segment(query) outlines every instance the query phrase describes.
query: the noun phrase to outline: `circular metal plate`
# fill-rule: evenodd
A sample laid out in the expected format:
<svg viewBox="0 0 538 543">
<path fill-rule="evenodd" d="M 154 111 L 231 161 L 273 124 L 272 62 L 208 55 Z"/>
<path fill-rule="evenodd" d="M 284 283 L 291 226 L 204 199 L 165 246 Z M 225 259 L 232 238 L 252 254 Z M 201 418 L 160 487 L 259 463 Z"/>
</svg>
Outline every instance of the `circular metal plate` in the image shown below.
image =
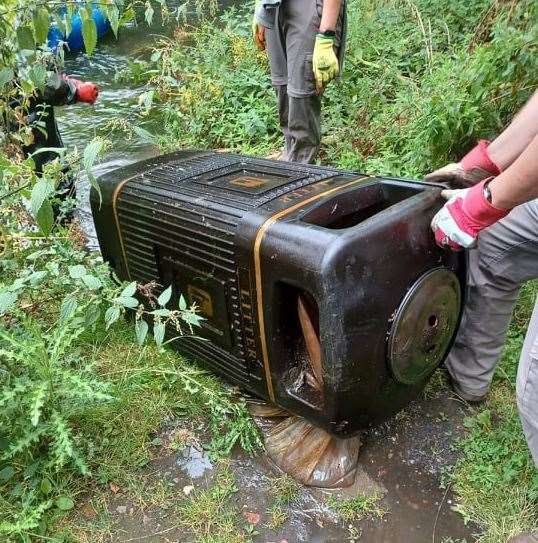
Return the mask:
<svg viewBox="0 0 538 543">
<path fill-rule="evenodd" d="M 407 293 L 395 314 L 388 340 L 388 360 L 394 376 L 399 382 L 410 385 L 420 382 L 441 362 L 457 328 L 461 303 L 461 289 L 457 276 L 451 271 L 445 268 L 439 268 L 427 272 L 416 281 Z"/>
</svg>

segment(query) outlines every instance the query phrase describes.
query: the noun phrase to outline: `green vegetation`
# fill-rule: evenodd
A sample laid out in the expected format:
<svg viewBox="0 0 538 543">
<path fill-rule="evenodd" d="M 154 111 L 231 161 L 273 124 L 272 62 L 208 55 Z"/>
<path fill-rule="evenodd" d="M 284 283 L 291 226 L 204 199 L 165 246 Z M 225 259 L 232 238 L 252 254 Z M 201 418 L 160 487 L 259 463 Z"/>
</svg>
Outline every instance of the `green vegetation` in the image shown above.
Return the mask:
<svg viewBox="0 0 538 543">
<path fill-rule="evenodd" d="M 298 484 L 294 479 L 287 475 L 283 475 L 275 478 L 268 478 L 268 489 L 272 502 L 267 512 L 269 516 L 269 527 L 275 530 L 279 528 L 288 520 L 289 516 L 287 508 L 297 500 L 300 488 Z"/>
<path fill-rule="evenodd" d="M 360 494 L 352 498 L 345 499 L 341 499 L 333 497 L 328 502 L 329 506 L 336 511 L 341 518 L 346 522 L 359 520 L 365 517 L 369 517 L 382 518 L 387 512 L 379 503 L 382 498 L 381 494 L 375 493 L 370 495 Z"/>
<path fill-rule="evenodd" d="M 324 98 L 322 162 L 358 170 L 419 178 L 432 169 L 463 155 L 478 138 L 493 138 L 534 91 L 538 83 L 536 25 L 538 10 L 536 2 L 487 0 L 447 2 L 439 0 L 349 0 L 349 40 L 343 80 L 329 87 Z M 154 79 L 166 118 L 164 142 L 174 141 L 174 146 L 224 148 L 262 156 L 276 151 L 282 144 L 265 54 L 255 50 L 250 43 L 249 12 L 231 10 L 222 16 L 218 33 L 213 22 L 180 36 L 179 41 L 163 43 L 158 53 L 161 76 Z M 459 445 L 462 454 L 453 474 L 454 488 L 459 497 L 458 508 L 466 520 L 475 522 L 485 531 L 481 541 L 503 543 L 509 535 L 538 524 L 537 473 L 533 466 L 521 430 L 515 403 L 515 368 L 536 290 L 530 285 L 524 289 L 491 397 L 484 407 L 472 412 L 466 421 L 467 435 Z M 376 505 L 360 498 L 337 506 L 344 515 L 353 516 Z M 269 511 L 275 525 L 285 521 L 285 510 L 277 504 Z"/>
<path fill-rule="evenodd" d="M 462 155 L 478 138 L 494 136 L 535 89 L 538 82 L 535 23 L 538 17 L 538 8 L 533 0 L 515 1 L 484 0 L 445 2 L 438 0 L 350 0 L 349 5 L 349 38 L 344 73 L 340 82 L 329 86 L 324 99 L 322 160 L 330 164 L 377 173 L 420 177 L 433 168 Z M 230 10 L 222 18 L 220 28 L 215 32 L 215 22 L 208 22 L 195 31 L 181 35 L 179 40 L 165 42 L 159 52 L 161 75 L 155 79 L 166 118 L 166 131 L 161 140 L 185 147 L 227 148 L 253 154 L 266 154 L 282 146 L 276 111 L 276 104 L 270 84 L 266 55 L 252 47 L 249 22 L 250 12 Z"/>
<path fill-rule="evenodd" d="M 491 394 L 483 406 L 473 409 L 473 413 L 464 422 L 468 432 L 460 444 L 462 455 L 452 474 L 454 489 L 459 497 L 457 509 L 467 520 L 471 520 L 487 528 L 480 541 L 484 543 L 504 542 L 510 536 L 538 526 L 538 472 L 532 463 L 522 431 L 515 402 L 515 380 L 519 357 L 527 325 L 538 291 L 538 283 L 528 283 L 522 291 L 499 368 L 497 372 Z"/>
<path fill-rule="evenodd" d="M 73 175 L 84 169 L 91 183 L 96 184 L 90 169 L 111 143 L 96 137 L 83 151 L 59 149 L 59 156 L 37 174 L 32 157 L 25 157 L 22 150 L 42 126 L 30 126 L 27 114 L 36 95 L 40 93 L 54 70 L 61 67 L 62 58 L 44 45 L 56 2 L 7 0 L 0 9 L 0 307 L 0 540 L 12 542 L 46 539 L 51 534 L 59 541 L 57 526 L 63 516 L 75 507 L 75 498 L 92 486 L 112 483 L 136 490 L 136 479 L 126 466 L 136 470 L 152 459 L 151 438 L 167 416 L 197 420 L 207 435 L 207 446 L 213 459 L 227 455 L 237 442 L 251 453 L 261 442 L 243 401 L 232 396 L 216 379 L 165 350 L 165 328 L 176 336 L 193 332 L 201 320 L 194 307 L 189 308 L 181 296 L 176 307 L 170 307 L 172 290 L 158 285 L 120 284 L 99 256 L 84 252 L 84 237 L 75 223 L 66 226 L 63 220 L 75 202 L 60 198 L 67 167 Z M 135 17 L 134 5 L 111 1 L 104 8 L 115 31 Z M 90 55 L 95 46 L 95 26 L 85 7 L 82 11 L 84 41 Z M 154 8 L 146 1 L 144 15 L 149 23 Z M 122 316 L 132 316 L 134 326 L 122 323 Z M 75 10 L 75 2 L 68 2 L 68 12 Z"/>
<path fill-rule="evenodd" d="M 234 477 L 230 470 L 224 465 L 220 470 L 211 488 L 196 492 L 193 497 L 186 498 L 178 507 L 177 512 L 180 526 L 182 526 L 195 537 L 198 543 L 247 543 L 251 541 L 249 534 L 252 530 L 242 529 L 237 509 L 230 499 L 238 490 L 236 486 Z"/>
</svg>

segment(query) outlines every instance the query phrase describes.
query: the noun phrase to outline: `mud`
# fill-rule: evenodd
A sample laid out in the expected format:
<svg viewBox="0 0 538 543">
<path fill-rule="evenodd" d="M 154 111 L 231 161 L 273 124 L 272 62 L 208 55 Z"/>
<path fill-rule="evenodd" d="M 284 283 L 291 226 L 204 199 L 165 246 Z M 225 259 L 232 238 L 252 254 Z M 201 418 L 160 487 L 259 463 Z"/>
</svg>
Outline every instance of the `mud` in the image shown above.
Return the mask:
<svg viewBox="0 0 538 543">
<path fill-rule="evenodd" d="M 440 488 L 443 474 L 456 460 L 453 444 L 462 431 L 462 421 L 468 408 L 442 385 L 436 392 L 414 402 L 410 407 L 388 423 L 367 433 L 361 455 L 357 479 L 352 487 L 341 490 L 331 490 L 300 487 L 297 496 L 290 505 L 283 507 L 288 518 L 277 530 L 271 527 L 269 510 L 275 499 L 273 484 L 274 478 L 281 475 L 263 453 L 253 459 L 237 451 L 229 462 L 229 469 L 233 472 L 238 490 L 230 499 L 244 526 L 249 525 L 243 516 L 255 515 L 259 520 L 252 529 L 251 540 L 255 543 L 340 543 L 356 541 L 363 543 L 459 543 L 476 541 L 472 527 L 466 527 L 461 518 L 454 510 L 454 497 L 450 489 Z M 107 496 L 108 509 L 113 521 L 112 535 L 105 541 L 126 543 L 133 541 L 194 543 L 200 541 L 181 525 L 175 506 L 188 499 L 186 495 L 213 486 L 219 468 L 211 462 L 198 442 L 193 442 L 177 452 L 162 446 L 151 466 L 141 476 L 147 488 L 162 483 L 170 490 L 170 498 L 161 506 L 152 505 L 150 500 L 141 505 L 122 493 Z M 358 495 L 380 495 L 384 495 L 378 505 L 387 512 L 382 518 L 367 517 L 357 521 L 343 521 L 330 506 L 331 500 L 346 499 Z M 185 421 L 170 421 L 160 433 L 163 442 Z"/>
</svg>

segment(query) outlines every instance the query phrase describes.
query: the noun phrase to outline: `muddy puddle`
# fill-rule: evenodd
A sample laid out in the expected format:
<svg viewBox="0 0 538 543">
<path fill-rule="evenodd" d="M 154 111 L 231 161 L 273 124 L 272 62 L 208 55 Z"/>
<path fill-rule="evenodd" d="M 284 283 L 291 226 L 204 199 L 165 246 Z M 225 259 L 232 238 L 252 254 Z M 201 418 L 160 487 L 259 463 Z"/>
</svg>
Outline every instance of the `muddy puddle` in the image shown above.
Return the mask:
<svg viewBox="0 0 538 543">
<path fill-rule="evenodd" d="M 348 542 L 381 543 L 469 543 L 474 542 L 473 527 L 465 526 L 461 517 L 453 510 L 455 499 L 450 488 L 441 488 L 442 475 L 456 460 L 453 443 L 463 431 L 462 422 L 469 408 L 450 394 L 448 388 L 439 382 L 436 391 L 414 402 L 390 422 L 368 432 L 361 452 L 359 471 L 354 486 L 343 490 L 316 489 L 297 486 L 293 499 L 281 506 L 283 516 L 277 527 L 272 513 L 275 503 L 275 487 L 282 476 L 262 452 L 255 459 L 236 451 L 225 467 L 233 476 L 237 490 L 227 499 L 239 520 L 240 530 L 250 529 L 250 534 L 243 539 L 222 539 L 222 543 L 246 541 L 257 543 L 341 543 Z M 156 499 L 134 500 L 128 492 L 108 493 L 107 506 L 112 523 L 109 537 L 101 540 L 115 543 L 136 541 L 196 543 L 209 541 L 221 543 L 221 539 L 204 539 L 192 533 L 182 520 L 180 508 L 206 489 L 215 488 L 223 468 L 220 464 L 211 462 L 200 441 L 188 439 L 185 445 L 173 451 L 165 445 L 156 448 L 154 459 L 140 477 L 148 489 L 161 485 L 167 489 L 167 497 L 160 505 Z M 361 518 L 353 520 L 342 518 L 333 504 L 355 496 L 383 496 L 375 506 L 382 514 L 366 514 Z M 160 433 L 159 441 L 165 444 L 187 421 L 179 419 L 167 423 Z"/>
</svg>

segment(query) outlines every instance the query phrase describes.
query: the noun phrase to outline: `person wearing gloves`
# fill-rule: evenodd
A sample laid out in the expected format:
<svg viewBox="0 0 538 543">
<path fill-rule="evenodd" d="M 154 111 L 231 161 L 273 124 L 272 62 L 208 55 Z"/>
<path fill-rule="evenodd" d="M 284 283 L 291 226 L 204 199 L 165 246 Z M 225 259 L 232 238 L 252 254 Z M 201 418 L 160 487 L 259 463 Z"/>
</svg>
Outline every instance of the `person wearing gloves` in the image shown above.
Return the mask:
<svg viewBox="0 0 538 543">
<path fill-rule="evenodd" d="M 285 139 L 285 149 L 280 159 L 296 162 L 313 163 L 318 155 L 321 138 L 320 118 L 321 114 L 321 96 L 327 85 L 341 73 L 345 43 L 346 17 L 345 0 L 257 0 L 253 23 L 253 38 L 260 50 L 267 50 L 270 66 L 272 83 L 277 93 L 280 126 Z"/>
<path fill-rule="evenodd" d="M 458 163 L 450 164 L 425 177 L 430 181 L 445 181 L 469 188 L 442 191 L 447 201 L 431 222 L 437 244 L 451 250 L 469 249 L 468 299 L 459 332 L 446 364 L 455 392 L 469 402 L 480 402 L 488 394 L 496 365 L 499 359 L 519 290 L 524 282 L 538 277 L 538 91 L 532 97 L 504 132 L 491 143 L 481 142 Z M 523 428 L 532 457 L 538 468 L 538 304 L 537 300 L 529 325 L 519 362 L 516 389 L 518 407 Z M 517 536 L 512 543 L 538 543 L 538 533 Z"/>
<path fill-rule="evenodd" d="M 42 148 L 60 148 L 64 147 L 55 117 L 54 107 L 68 105 L 79 102 L 93 105 L 97 99 L 99 92 L 98 88 L 94 83 L 81 81 L 65 75 L 55 74 L 47 82 L 43 91 L 39 93 L 31 100 L 26 121 L 32 129 L 33 139 L 32 143 L 22 149 L 28 156 Z M 44 164 L 55 159 L 59 155 L 53 151 L 45 151 L 35 155 L 33 159 L 37 173 L 42 171 Z M 43 126 L 44 130 L 39 128 Z"/>
<path fill-rule="evenodd" d="M 30 100 L 26 122 L 32 129 L 32 142 L 23 148 L 24 156 L 32 156 L 35 166 L 35 170 L 38 175 L 42 173 L 45 164 L 56 159 L 59 155 L 53 148 L 63 148 L 64 146 L 55 117 L 54 107 L 68 105 L 79 102 L 93 105 L 97 99 L 99 92 L 98 88 L 94 83 L 81 81 L 65 75 L 55 74 L 46 82 L 43 90 Z M 74 198 L 76 193 L 74 179 L 67 167 L 63 169 L 63 178 L 58 185 L 57 190 L 59 200 L 64 201 L 68 198 Z M 71 212 L 62 218 L 59 204 L 53 204 L 53 210 L 55 219 L 70 220 Z M 18 103 L 13 103 L 11 107 L 16 107 Z"/>
</svg>

